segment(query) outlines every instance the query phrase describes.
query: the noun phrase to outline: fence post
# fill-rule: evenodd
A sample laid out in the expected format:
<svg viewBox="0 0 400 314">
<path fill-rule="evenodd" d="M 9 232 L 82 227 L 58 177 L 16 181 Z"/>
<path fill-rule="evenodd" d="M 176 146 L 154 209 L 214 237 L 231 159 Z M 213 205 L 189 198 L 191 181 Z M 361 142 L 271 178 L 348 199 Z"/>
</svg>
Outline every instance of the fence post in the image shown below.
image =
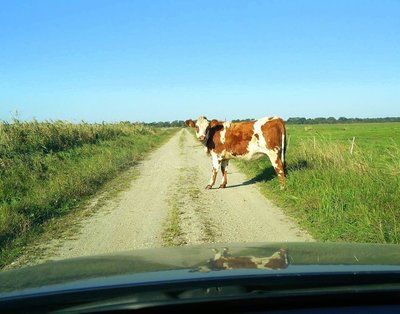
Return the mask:
<svg viewBox="0 0 400 314">
<path fill-rule="evenodd" d="M 351 146 L 350 150 L 350 154 L 352 155 L 354 147 L 355 141 L 355 137 L 353 137 Z"/>
</svg>

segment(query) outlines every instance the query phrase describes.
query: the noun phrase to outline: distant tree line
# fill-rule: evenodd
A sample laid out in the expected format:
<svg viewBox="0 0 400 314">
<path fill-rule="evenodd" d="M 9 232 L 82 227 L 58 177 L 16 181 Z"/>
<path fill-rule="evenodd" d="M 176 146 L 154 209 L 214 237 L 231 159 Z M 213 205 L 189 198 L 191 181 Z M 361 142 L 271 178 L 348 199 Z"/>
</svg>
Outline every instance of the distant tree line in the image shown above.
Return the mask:
<svg viewBox="0 0 400 314">
<path fill-rule="evenodd" d="M 182 120 L 176 120 L 172 121 L 164 121 L 145 123 L 145 125 L 146 125 L 154 127 L 183 127 L 185 126 L 185 122 Z"/>
<path fill-rule="evenodd" d="M 329 124 L 352 123 L 363 123 L 386 122 L 400 122 L 400 117 L 396 117 L 374 118 L 351 118 L 341 117 L 337 119 L 334 117 L 327 117 L 329 118 L 321 117 L 314 118 L 296 117 L 292 117 L 284 121 L 288 124 Z M 240 119 L 232 120 L 232 122 L 242 122 L 256 120 L 254 119 L 247 118 L 245 119 Z"/>
<path fill-rule="evenodd" d="M 337 119 L 334 117 L 330 117 L 326 118 L 322 117 L 313 118 L 295 117 L 290 117 L 285 123 L 292 124 L 328 124 L 351 123 L 363 123 L 386 122 L 400 122 L 400 117 L 395 117 L 375 118 L 352 118 L 340 117 Z"/>
<path fill-rule="evenodd" d="M 337 119 L 334 117 L 327 117 L 329 118 L 321 117 L 314 118 L 296 117 L 292 117 L 286 120 L 286 124 L 329 124 L 352 123 L 362 123 L 385 122 L 400 122 L 400 117 L 371 118 L 351 118 L 341 117 Z M 144 123 L 143 124 L 154 127 L 186 127 L 184 120 L 175 120 L 173 121 L 160 121 L 156 122 Z M 231 122 L 238 122 L 253 121 L 256 119 L 249 118 L 244 119 L 235 119 Z M 129 123 L 128 121 L 124 123 Z"/>
</svg>

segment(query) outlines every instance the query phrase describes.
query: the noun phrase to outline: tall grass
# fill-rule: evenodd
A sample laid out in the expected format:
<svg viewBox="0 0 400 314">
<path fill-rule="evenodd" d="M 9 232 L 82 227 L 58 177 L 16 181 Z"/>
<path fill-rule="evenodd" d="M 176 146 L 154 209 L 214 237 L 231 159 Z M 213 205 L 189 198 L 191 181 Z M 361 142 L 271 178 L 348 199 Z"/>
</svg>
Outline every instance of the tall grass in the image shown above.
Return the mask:
<svg viewBox="0 0 400 314">
<path fill-rule="evenodd" d="M 283 207 L 287 208 L 317 239 L 325 241 L 366 242 L 383 243 L 400 243 L 400 144 L 383 136 L 379 146 L 369 145 L 363 140 L 364 145 L 358 146 L 351 155 L 349 141 L 328 139 L 323 127 L 319 127 L 320 136 L 316 138 L 293 132 L 300 137 L 290 143 L 287 152 L 288 170 L 286 191 L 280 191 L 272 170 L 266 159 L 250 163 L 238 162 L 239 167 L 251 177 L 255 177 L 260 183 L 262 191 Z M 365 128 L 371 127 L 365 124 Z"/>
<path fill-rule="evenodd" d="M 0 156 L 5 156 L 15 154 L 29 154 L 35 152 L 40 152 L 47 153 L 63 151 L 86 144 L 94 144 L 100 141 L 112 140 L 122 136 L 141 134 L 155 133 L 153 129 L 139 124 L 134 125 L 126 123 L 112 124 L 93 124 L 83 123 L 77 124 L 60 121 L 40 123 L 36 121 L 28 122 L 21 122 L 15 119 L 12 123 L 0 122 Z"/>
<path fill-rule="evenodd" d="M 168 131 L 135 124 L 74 124 L 60 121 L 39 123 L 35 121 L 29 122 L 22 122 L 14 121 L 14 123 L 0 122 L 0 250 L 10 243 L 15 239 L 52 218 L 60 216 L 76 208 L 85 198 L 92 194 L 106 181 L 113 177 L 121 171 L 136 163 L 152 148 L 158 145 L 175 130 Z"/>
</svg>

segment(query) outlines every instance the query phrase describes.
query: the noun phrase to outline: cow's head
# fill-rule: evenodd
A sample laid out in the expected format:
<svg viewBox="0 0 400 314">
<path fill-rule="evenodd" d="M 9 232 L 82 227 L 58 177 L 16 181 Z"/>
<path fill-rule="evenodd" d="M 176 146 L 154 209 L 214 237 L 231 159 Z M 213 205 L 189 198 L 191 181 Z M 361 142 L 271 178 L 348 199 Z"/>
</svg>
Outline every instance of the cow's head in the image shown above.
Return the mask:
<svg viewBox="0 0 400 314">
<path fill-rule="evenodd" d="M 213 120 L 209 121 L 206 117 L 202 116 L 195 121 L 194 121 L 190 119 L 185 121 L 185 122 L 187 126 L 195 128 L 196 136 L 200 141 L 204 143 L 208 140 L 210 129 L 214 127 L 218 124 L 218 120 Z"/>
</svg>

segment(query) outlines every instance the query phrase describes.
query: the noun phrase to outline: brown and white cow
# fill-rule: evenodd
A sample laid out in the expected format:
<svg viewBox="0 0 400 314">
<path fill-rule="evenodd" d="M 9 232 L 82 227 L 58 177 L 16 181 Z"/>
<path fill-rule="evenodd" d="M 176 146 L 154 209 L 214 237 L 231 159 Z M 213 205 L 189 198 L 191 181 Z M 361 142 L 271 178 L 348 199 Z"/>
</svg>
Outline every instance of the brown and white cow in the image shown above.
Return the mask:
<svg viewBox="0 0 400 314">
<path fill-rule="evenodd" d="M 227 184 L 227 168 L 229 160 L 233 158 L 241 158 L 249 160 L 255 159 L 264 155 L 268 156 L 272 164 L 279 179 L 282 188 L 284 187 L 285 179 L 285 143 L 286 134 L 284 121 L 278 117 L 267 117 L 259 119 L 255 121 L 234 123 L 232 122 L 223 122 L 216 120 L 208 120 L 206 117 L 202 116 L 195 121 L 190 119 L 185 122 L 187 126 L 195 128 L 197 138 L 207 148 L 207 152 L 212 156 L 212 175 L 209 183 L 205 188 L 210 189 L 215 183 L 219 167 L 223 175 L 222 181 L 219 187 L 224 189 Z"/>
</svg>

